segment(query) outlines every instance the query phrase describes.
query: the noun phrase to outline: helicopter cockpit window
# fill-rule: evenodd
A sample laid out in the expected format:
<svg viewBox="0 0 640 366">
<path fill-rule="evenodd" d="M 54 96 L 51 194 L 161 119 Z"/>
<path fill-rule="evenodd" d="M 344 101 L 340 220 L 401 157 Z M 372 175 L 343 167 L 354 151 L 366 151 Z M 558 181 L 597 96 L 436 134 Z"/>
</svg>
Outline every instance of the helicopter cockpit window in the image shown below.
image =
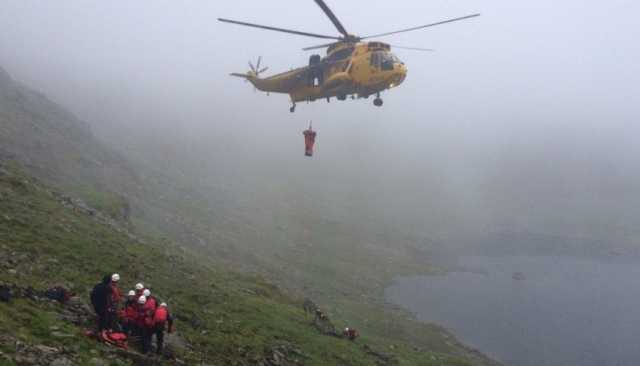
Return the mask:
<svg viewBox="0 0 640 366">
<path fill-rule="evenodd" d="M 372 53 L 370 62 L 372 66 L 385 71 L 393 70 L 395 63 L 400 63 L 400 60 L 394 55 L 388 52 L 376 51 Z"/>
<path fill-rule="evenodd" d="M 345 59 L 351 56 L 353 52 L 353 48 L 346 48 L 335 52 L 329 56 L 328 56 L 327 60 L 331 62 L 332 61 L 336 61 Z"/>
<path fill-rule="evenodd" d="M 387 52 L 382 54 L 382 63 L 381 61 L 382 70 L 393 70 L 394 66 L 394 64 L 399 62 L 399 60 L 396 56 L 392 54 Z"/>
<path fill-rule="evenodd" d="M 372 66 L 376 68 L 380 68 L 381 67 L 382 57 L 382 52 L 376 51 L 377 52 L 372 52 L 370 60 L 371 67 Z"/>
</svg>

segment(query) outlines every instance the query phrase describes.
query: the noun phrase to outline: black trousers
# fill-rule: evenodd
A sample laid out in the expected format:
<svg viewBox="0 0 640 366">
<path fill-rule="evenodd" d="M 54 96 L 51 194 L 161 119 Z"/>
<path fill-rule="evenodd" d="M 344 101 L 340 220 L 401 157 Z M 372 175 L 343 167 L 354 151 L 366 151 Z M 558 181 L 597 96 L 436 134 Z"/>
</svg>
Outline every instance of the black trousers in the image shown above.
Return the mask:
<svg viewBox="0 0 640 366">
<path fill-rule="evenodd" d="M 143 353 L 147 353 L 151 351 L 152 339 L 154 333 L 156 337 L 156 354 L 162 354 L 164 343 L 164 331 L 165 327 L 163 323 L 162 325 L 157 325 L 151 328 L 147 327 L 142 327 L 142 349 Z"/>
<path fill-rule="evenodd" d="M 154 332 L 156 336 L 156 342 L 157 346 L 156 353 L 158 354 L 162 354 L 164 343 L 164 336 L 165 324 L 163 323 L 161 324 L 156 324 L 154 328 Z"/>
<path fill-rule="evenodd" d="M 147 354 L 151 349 L 151 344 L 153 332 L 153 329 L 150 328 L 145 326 L 141 328 L 142 346 L 142 350 L 144 354 Z"/>
<path fill-rule="evenodd" d="M 122 322 L 121 327 L 123 332 L 127 334 L 129 336 L 134 335 L 139 335 L 140 333 L 137 326 L 134 321 L 130 320 L 125 320 L 127 321 Z"/>
<path fill-rule="evenodd" d="M 98 331 L 100 332 L 103 330 L 108 329 L 108 321 L 109 323 L 108 315 L 106 309 L 94 307 L 97 317 L 97 323 Z"/>
<path fill-rule="evenodd" d="M 105 318 L 104 322 L 105 324 L 105 328 L 111 330 L 116 330 L 116 331 L 120 330 L 119 328 L 119 324 L 117 320 L 117 314 L 115 310 L 113 309 L 107 309 L 105 312 Z"/>
<path fill-rule="evenodd" d="M 164 348 L 164 330 L 165 326 L 163 322 L 163 324 L 156 324 L 153 328 L 145 327 L 141 328 L 142 334 L 142 353 L 149 353 L 151 350 L 151 345 L 153 336 L 155 333 L 156 339 L 156 353 L 161 355 Z"/>
</svg>

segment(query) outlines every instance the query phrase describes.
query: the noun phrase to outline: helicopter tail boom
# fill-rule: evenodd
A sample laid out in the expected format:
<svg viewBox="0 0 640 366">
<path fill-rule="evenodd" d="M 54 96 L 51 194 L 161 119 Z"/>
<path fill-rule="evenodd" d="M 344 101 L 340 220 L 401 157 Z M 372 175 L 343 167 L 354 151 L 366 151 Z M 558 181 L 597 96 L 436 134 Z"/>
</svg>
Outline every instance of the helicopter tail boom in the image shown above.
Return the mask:
<svg viewBox="0 0 640 366">
<path fill-rule="evenodd" d="M 263 91 L 263 89 L 261 85 L 260 84 L 260 78 L 251 72 L 247 72 L 249 73 L 231 73 L 230 76 L 232 76 L 242 78 L 249 82 L 253 85 L 255 89 Z"/>
<path fill-rule="evenodd" d="M 250 78 L 255 78 L 255 76 L 247 73 L 231 73 L 230 76 L 233 76 L 247 79 L 248 80 L 252 79 Z"/>
<path fill-rule="evenodd" d="M 268 70 L 268 67 L 260 68 L 262 57 L 260 56 L 257 61 L 257 63 L 255 66 L 250 60 L 248 63 L 250 70 L 246 73 L 232 73 L 229 75 L 243 78 L 247 81 L 251 82 L 257 90 L 265 91 L 259 84 L 260 79 L 260 74 Z"/>
</svg>

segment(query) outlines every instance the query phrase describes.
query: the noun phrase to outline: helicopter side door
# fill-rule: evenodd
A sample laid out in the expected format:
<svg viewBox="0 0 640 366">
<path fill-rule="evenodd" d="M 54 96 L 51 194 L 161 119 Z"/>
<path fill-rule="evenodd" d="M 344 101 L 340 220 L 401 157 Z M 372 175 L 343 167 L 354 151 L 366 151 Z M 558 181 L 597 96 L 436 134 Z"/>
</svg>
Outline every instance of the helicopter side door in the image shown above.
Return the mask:
<svg viewBox="0 0 640 366">
<path fill-rule="evenodd" d="M 374 74 L 380 71 L 381 67 L 382 60 L 380 52 L 375 51 L 370 53 L 370 70 L 372 74 Z"/>
<path fill-rule="evenodd" d="M 369 87 L 373 87 L 383 81 L 384 77 L 384 72 L 385 53 L 380 51 L 374 51 L 370 53 L 369 66 L 369 74 L 368 83 Z"/>
<path fill-rule="evenodd" d="M 377 72 L 376 65 L 377 61 L 372 52 L 365 50 L 355 54 L 352 60 L 352 65 L 350 73 L 355 84 L 360 88 L 368 89 L 372 79 Z"/>
</svg>

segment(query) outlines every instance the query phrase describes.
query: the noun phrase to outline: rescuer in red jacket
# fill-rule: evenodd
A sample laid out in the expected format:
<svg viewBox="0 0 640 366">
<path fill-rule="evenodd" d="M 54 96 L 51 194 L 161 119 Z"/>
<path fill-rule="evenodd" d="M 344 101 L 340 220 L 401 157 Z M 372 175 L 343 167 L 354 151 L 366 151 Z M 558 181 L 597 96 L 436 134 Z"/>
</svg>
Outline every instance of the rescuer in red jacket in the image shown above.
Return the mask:
<svg viewBox="0 0 640 366">
<path fill-rule="evenodd" d="M 111 274 L 111 280 L 108 286 L 107 295 L 106 320 L 106 329 L 113 329 L 115 324 L 117 321 L 119 306 L 122 299 L 122 295 L 118 286 L 118 283 L 120 279 L 120 275 L 117 273 Z"/>
<path fill-rule="evenodd" d="M 167 308 L 167 304 L 163 302 L 159 306 L 156 310 L 154 315 L 153 322 L 153 332 L 156 336 L 156 341 L 157 345 L 156 349 L 156 353 L 160 355 L 162 353 L 164 342 L 164 332 L 167 328 L 168 333 L 172 333 L 173 329 L 173 318 L 169 312 Z"/>
<path fill-rule="evenodd" d="M 151 292 L 148 288 L 143 290 L 143 295 L 146 299 L 145 308 L 148 311 L 152 313 L 156 310 L 157 306 L 157 300 L 154 295 L 152 297 Z"/>
<path fill-rule="evenodd" d="M 146 297 L 143 295 L 138 298 L 137 304 L 138 303 L 136 318 L 136 325 L 140 331 L 140 333 L 142 340 L 142 350 L 144 354 L 149 353 L 151 346 L 151 337 L 153 333 L 153 319 L 154 313 L 148 309 L 146 305 L 147 301 Z"/>
<path fill-rule="evenodd" d="M 137 309 L 138 307 L 136 295 L 134 290 L 130 290 L 128 294 L 123 310 L 120 312 L 123 331 L 128 335 L 132 334 L 137 332 L 136 328 L 136 323 Z"/>
<path fill-rule="evenodd" d="M 354 340 L 359 337 L 359 334 L 357 330 L 353 328 L 348 328 L 347 326 L 343 332 L 343 336 L 352 341 L 356 341 Z"/>
<path fill-rule="evenodd" d="M 111 284 L 110 282 L 111 289 L 112 303 L 115 304 L 119 304 L 122 299 L 122 294 L 120 288 L 118 287 L 118 283 L 120 279 L 120 275 L 118 273 L 114 273 L 111 277 Z"/>
</svg>

